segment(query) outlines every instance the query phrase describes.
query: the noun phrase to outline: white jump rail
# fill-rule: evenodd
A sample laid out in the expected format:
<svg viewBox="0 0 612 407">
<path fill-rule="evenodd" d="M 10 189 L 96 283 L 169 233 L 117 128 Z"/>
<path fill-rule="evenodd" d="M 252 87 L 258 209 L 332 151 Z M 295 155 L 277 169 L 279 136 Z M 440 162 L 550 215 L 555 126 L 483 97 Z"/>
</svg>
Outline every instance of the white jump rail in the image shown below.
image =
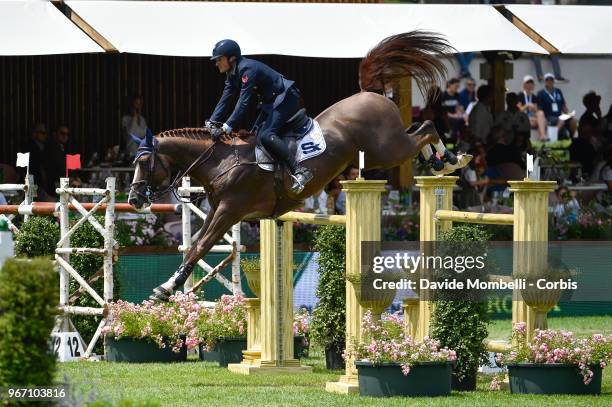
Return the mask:
<svg viewBox="0 0 612 407">
<path fill-rule="evenodd" d="M 192 235 L 191 213 L 195 214 L 205 222 L 208 215 L 194 204 L 189 202 L 191 193 L 205 193 L 204 187 L 195 187 L 191 186 L 190 177 L 183 177 L 181 186 L 178 190 L 178 194 L 182 199 L 182 245 L 179 246 L 179 251 L 183 253 L 183 257 L 185 260 L 186 254 L 191 247 L 193 243 L 199 236 L 199 231 Z M 243 294 L 241 286 L 240 269 L 240 263 L 241 253 L 247 249 L 240 242 L 240 222 L 232 227 L 231 233 L 226 233 L 223 238 L 228 244 L 226 245 L 216 245 L 209 251 L 213 253 L 231 253 L 235 244 L 237 249 L 236 255 L 232 262 L 232 282 L 220 274 L 216 274 L 215 279 L 234 295 Z M 197 263 L 206 273 L 210 273 L 215 269 L 201 258 Z M 193 274 L 185 284 L 185 291 L 191 289 L 193 285 Z"/>
<path fill-rule="evenodd" d="M 29 174 L 25 177 L 24 184 L 0 184 L 0 192 L 17 191 L 22 191 L 24 194 L 24 199 L 20 205 L 30 205 L 33 201 L 34 193 L 35 191 L 33 175 Z M 16 215 L 7 215 L 6 218 L 8 221 L 10 229 L 15 233 L 18 232 L 18 228 L 14 225 L 12 221 Z M 24 221 L 28 219 L 30 215 L 24 215 Z"/>
<path fill-rule="evenodd" d="M 69 188 L 69 178 L 60 178 L 60 187 L 56 190 L 60 197 L 59 210 L 60 230 L 61 236 L 56 249 L 55 259 L 60 267 L 60 302 L 59 307 L 64 314 L 56 328 L 60 333 L 73 330 L 68 315 L 99 315 L 103 316 L 96 330 L 87 347 L 84 357 L 88 358 L 100 336 L 101 332 L 107 321 L 104 311 L 105 305 L 113 300 L 113 255 L 118 247 L 113 237 L 114 233 L 115 213 L 115 178 L 106 178 L 106 189 L 94 188 Z M 88 253 L 103 256 L 103 276 L 104 286 L 102 296 L 93 289 L 90 285 L 74 268 L 70 263 L 70 253 Z M 73 248 L 70 244 L 70 236 L 86 222 L 89 222 L 104 239 L 103 248 Z M 70 287 L 70 277 L 74 278 L 83 289 L 99 304 L 100 308 L 73 306 L 69 305 Z M 101 196 L 100 200 L 87 212 L 75 197 L 83 195 L 90 196 Z M 81 217 L 71 228 L 70 224 L 70 205 L 77 209 Z M 104 226 L 99 223 L 93 216 L 102 205 L 105 205 Z"/>
</svg>

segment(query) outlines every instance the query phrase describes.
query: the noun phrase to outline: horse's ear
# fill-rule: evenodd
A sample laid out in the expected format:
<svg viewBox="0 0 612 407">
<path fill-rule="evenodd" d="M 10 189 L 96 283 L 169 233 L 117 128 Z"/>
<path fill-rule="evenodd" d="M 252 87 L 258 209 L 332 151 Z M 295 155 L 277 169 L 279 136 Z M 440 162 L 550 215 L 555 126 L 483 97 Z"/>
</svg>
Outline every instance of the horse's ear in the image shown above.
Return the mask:
<svg viewBox="0 0 612 407">
<path fill-rule="evenodd" d="M 153 138 L 154 136 L 150 129 L 147 126 L 145 135 L 146 145 L 152 147 L 153 147 Z"/>
<path fill-rule="evenodd" d="M 140 145 L 142 141 L 143 140 L 139 137 L 131 133 L 129 133 L 130 137 L 131 137 L 132 141 L 138 145 Z"/>
</svg>

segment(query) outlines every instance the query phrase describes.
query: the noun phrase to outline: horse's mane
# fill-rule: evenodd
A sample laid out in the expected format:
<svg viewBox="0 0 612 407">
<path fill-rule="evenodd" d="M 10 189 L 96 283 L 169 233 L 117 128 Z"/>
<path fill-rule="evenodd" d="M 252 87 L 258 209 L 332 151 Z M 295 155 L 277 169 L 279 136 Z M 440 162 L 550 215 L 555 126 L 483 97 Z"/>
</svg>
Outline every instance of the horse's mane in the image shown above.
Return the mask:
<svg viewBox="0 0 612 407">
<path fill-rule="evenodd" d="M 204 126 L 199 128 L 187 128 L 173 129 L 164 131 L 157 134 L 156 137 L 161 138 L 183 138 L 195 140 L 209 140 L 211 137 L 209 132 Z M 237 132 L 233 132 L 233 135 L 242 139 L 248 138 L 254 135 L 254 133 L 244 130 L 240 130 Z"/>
</svg>

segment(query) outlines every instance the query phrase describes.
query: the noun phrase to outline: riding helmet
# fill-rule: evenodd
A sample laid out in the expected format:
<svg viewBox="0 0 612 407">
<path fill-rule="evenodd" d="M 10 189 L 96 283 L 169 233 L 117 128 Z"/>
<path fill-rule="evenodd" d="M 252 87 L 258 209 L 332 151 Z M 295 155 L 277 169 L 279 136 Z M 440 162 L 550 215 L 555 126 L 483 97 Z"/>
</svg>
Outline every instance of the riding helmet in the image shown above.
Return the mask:
<svg viewBox="0 0 612 407">
<path fill-rule="evenodd" d="M 212 54 L 211 60 L 215 60 L 222 56 L 230 57 L 233 56 L 240 58 L 241 54 L 241 50 L 237 42 L 230 39 L 225 39 L 218 42 L 214 47 Z"/>
</svg>

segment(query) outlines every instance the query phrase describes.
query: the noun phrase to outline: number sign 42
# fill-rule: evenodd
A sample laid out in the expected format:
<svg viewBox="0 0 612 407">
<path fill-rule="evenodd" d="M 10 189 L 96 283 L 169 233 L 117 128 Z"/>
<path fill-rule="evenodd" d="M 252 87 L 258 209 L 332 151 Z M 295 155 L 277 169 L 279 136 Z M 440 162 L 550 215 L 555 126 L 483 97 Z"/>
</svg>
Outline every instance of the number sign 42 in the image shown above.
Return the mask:
<svg viewBox="0 0 612 407">
<path fill-rule="evenodd" d="M 84 356 L 86 348 L 83 341 L 78 332 L 63 332 L 59 333 L 52 333 L 52 342 L 53 352 L 57 355 L 58 361 L 63 362 L 77 360 Z"/>
</svg>

